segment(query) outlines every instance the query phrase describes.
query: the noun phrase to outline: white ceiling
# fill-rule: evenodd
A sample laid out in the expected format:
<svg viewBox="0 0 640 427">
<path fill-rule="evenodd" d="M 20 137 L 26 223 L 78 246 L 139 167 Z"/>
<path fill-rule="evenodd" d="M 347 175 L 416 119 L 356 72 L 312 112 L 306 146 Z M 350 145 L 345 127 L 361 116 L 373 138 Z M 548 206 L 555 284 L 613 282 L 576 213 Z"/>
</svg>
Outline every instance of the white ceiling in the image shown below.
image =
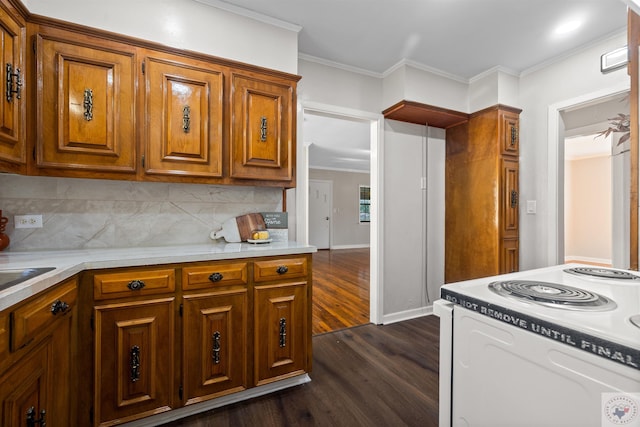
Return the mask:
<svg viewBox="0 0 640 427">
<path fill-rule="evenodd" d="M 621 0 L 224 0 L 199 0 L 211 4 L 223 3 L 248 10 L 302 27 L 299 34 L 299 52 L 303 55 L 352 67 L 380 75 L 402 61 L 414 63 L 466 80 L 497 66 L 518 73 L 562 55 L 570 51 L 623 30 L 626 25 L 626 4 Z M 562 34 L 555 33 L 559 26 L 575 21 L 579 26 L 573 31 Z"/>
<path fill-rule="evenodd" d="M 301 58 L 333 65 L 375 76 L 382 77 L 398 64 L 407 63 L 465 82 L 495 67 L 514 74 L 521 74 L 547 64 L 583 47 L 624 31 L 626 27 L 627 7 L 624 0 L 197 0 L 270 22 L 282 21 L 288 29 L 293 24 L 299 26 L 299 53 Z M 314 114 L 304 121 L 304 144 L 310 144 L 310 163 L 323 167 L 354 169 L 369 168 L 362 160 L 368 156 L 363 150 L 368 146 L 368 127 L 362 123 L 346 122 Z M 574 30 L 561 34 L 556 31 L 562 24 L 576 24 Z M 367 134 L 353 133 L 359 128 Z"/>
</svg>

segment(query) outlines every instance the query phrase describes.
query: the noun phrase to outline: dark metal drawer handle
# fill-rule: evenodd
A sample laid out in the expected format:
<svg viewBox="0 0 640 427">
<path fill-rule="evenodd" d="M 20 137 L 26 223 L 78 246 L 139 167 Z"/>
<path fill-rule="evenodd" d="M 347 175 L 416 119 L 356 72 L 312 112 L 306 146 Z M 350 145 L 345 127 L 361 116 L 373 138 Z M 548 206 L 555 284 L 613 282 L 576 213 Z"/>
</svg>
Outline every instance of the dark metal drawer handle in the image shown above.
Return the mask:
<svg viewBox="0 0 640 427">
<path fill-rule="evenodd" d="M 54 316 L 55 315 L 59 313 L 63 313 L 65 312 L 69 309 L 69 305 L 65 302 L 60 300 L 56 300 L 52 305 L 51 308 L 51 312 Z"/>
<path fill-rule="evenodd" d="M 26 413 L 26 427 L 35 427 L 37 423 L 42 427 L 46 427 L 46 418 L 45 420 L 46 412 L 44 409 L 40 411 L 40 419 L 35 419 L 36 413 L 35 407 L 31 406 Z"/>
<path fill-rule="evenodd" d="M 219 364 L 220 362 L 220 341 L 221 335 L 219 331 L 215 331 L 212 337 L 213 339 L 212 356 L 214 364 Z"/>
<path fill-rule="evenodd" d="M 284 265 L 282 266 L 278 266 L 276 270 L 277 273 L 280 274 L 284 274 L 288 272 L 288 267 Z"/>
<path fill-rule="evenodd" d="M 143 281 L 139 280 L 134 280 L 130 282 L 129 282 L 127 286 L 130 290 L 135 291 L 137 291 L 142 289 L 145 287 L 145 283 Z"/>
<path fill-rule="evenodd" d="M 220 273 L 218 272 L 214 272 L 216 273 L 212 273 L 209 277 L 209 280 L 212 282 L 218 282 L 222 280 L 224 276 Z"/>
</svg>

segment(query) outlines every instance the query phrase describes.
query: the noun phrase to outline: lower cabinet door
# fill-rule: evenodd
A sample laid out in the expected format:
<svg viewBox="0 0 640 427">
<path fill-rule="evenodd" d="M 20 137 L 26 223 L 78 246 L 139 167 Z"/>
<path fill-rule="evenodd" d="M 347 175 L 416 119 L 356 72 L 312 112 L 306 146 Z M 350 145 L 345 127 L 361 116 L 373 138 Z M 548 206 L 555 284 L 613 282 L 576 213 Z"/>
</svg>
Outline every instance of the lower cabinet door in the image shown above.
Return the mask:
<svg viewBox="0 0 640 427">
<path fill-rule="evenodd" d="M 260 385 L 303 373 L 307 368 L 306 358 L 308 345 L 307 322 L 307 286 L 306 282 L 293 283 L 258 286 L 254 287 L 254 355 L 254 365 L 255 385 Z"/>
<path fill-rule="evenodd" d="M 0 418 L 0 425 L 4 427 L 19 427 L 31 425 L 44 425 L 44 423 L 32 424 L 27 423 L 29 418 L 34 421 L 43 420 L 50 425 L 68 425 L 68 420 L 52 418 L 54 415 L 46 405 L 50 400 L 49 393 L 64 392 L 66 395 L 67 390 L 52 390 L 49 379 L 50 371 L 51 350 L 50 341 L 47 341 L 45 345 L 36 348 L 0 378 L 0 408 L 2 412 Z"/>
<path fill-rule="evenodd" d="M 172 406 L 172 392 L 174 381 L 174 297 L 169 297 L 142 301 L 107 304 L 95 307 L 95 382 L 95 417 L 97 425 L 108 425 L 120 423 L 170 410 Z"/>
<path fill-rule="evenodd" d="M 519 271 L 519 260 L 518 239 L 516 238 L 514 239 L 503 239 L 501 245 L 501 255 L 500 274 L 510 273 Z"/>
<path fill-rule="evenodd" d="M 213 293 L 184 295 L 184 335 L 183 356 L 184 394 L 185 404 L 190 404 L 244 390 L 247 386 L 247 316 L 248 312 L 247 289 L 220 291 Z"/>
</svg>

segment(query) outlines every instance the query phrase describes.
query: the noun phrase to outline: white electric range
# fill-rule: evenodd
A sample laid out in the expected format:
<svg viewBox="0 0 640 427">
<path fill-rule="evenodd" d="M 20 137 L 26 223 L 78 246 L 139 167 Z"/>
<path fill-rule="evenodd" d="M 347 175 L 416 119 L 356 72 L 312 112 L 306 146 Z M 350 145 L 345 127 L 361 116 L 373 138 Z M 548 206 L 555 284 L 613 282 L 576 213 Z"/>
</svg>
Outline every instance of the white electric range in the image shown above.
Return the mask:
<svg viewBox="0 0 640 427">
<path fill-rule="evenodd" d="M 440 349 L 440 426 L 516 427 L 521 426 L 640 426 L 640 273 L 574 264 L 564 265 L 444 285 L 441 289 L 441 299 L 434 303 L 434 312 L 441 318 Z"/>
</svg>

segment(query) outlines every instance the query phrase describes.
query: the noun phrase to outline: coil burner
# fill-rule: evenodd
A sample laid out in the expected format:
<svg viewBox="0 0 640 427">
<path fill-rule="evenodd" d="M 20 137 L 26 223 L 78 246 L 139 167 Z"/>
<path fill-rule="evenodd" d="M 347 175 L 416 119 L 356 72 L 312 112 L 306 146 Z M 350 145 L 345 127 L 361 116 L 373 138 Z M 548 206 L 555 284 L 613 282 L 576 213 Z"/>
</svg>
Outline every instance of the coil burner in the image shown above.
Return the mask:
<svg viewBox="0 0 640 427">
<path fill-rule="evenodd" d="M 569 268 L 564 270 L 565 272 L 577 275 L 588 276 L 606 279 L 615 279 L 632 280 L 636 281 L 640 280 L 640 276 L 625 271 L 606 268 L 590 267 L 576 267 L 574 268 Z"/>
<path fill-rule="evenodd" d="M 616 303 L 601 295 L 582 289 L 562 284 L 539 281 L 517 280 L 501 281 L 493 282 L 488 285 L 492 291 L 500 295 L 510 298 L 534 303 L 549 307 L 581 311 L 607 311 L 616 308 Z"/>
</svg>

